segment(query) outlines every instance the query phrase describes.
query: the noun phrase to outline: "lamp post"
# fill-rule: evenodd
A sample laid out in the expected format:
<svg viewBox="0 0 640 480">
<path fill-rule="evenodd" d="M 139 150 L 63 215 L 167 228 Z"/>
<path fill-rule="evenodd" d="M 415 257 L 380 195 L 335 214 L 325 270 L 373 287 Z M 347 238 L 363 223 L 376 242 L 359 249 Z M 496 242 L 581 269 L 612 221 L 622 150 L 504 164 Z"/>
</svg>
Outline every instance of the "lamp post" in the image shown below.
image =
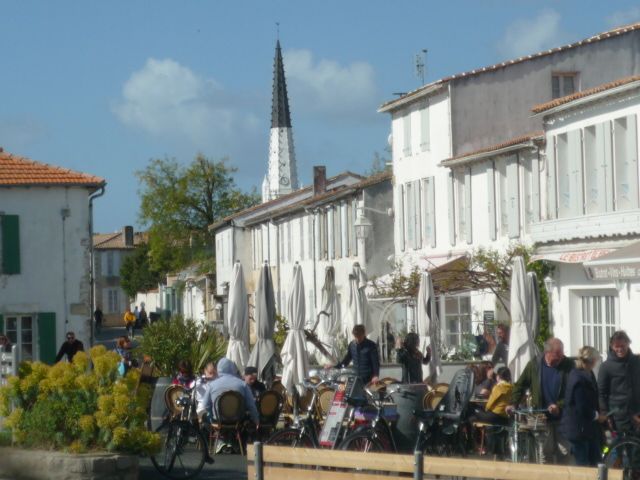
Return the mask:
<svg viewBox="0 0 640 480">
<path fill-rule="evenodd" d="M 549 325 L 552 332 L 553 330 L 553 291 L 555 290 L 556 284 L 555 280 L 551 276 L 547 275 L 543 280 L 545 289 L 548 295 L 548 299 L 547 308 Z"/>
</svg>

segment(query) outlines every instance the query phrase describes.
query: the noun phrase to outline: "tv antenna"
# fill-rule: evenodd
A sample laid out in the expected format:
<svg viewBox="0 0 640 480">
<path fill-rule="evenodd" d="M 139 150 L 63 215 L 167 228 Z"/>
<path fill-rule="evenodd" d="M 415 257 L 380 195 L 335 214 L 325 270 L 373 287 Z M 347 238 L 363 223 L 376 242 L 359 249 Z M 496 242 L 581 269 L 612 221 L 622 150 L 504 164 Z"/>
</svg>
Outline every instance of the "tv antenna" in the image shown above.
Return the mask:
<svg viewBox="0 0 640 480">
<path fill-rule="evenodd" d="M 421 85 L 425 85 L 426 61 L 428 49 L 422 49 L 421 52 L 415 55 L 415 73 L 417 77 L 421 80 Z"/>
</svg>

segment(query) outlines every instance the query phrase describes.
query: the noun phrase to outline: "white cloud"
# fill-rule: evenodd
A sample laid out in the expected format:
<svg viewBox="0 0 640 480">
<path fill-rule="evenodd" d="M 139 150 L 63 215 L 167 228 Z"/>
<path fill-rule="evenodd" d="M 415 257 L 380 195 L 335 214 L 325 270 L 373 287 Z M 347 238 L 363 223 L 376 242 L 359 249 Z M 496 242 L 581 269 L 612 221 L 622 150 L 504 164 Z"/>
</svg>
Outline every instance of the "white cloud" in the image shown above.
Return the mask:
<svg viewBox="0 0 640 480">
<path fill-rule="evenodd" d="M 365 62 L 355 62 L 348 65 L 341 65 L 336 61 L 324 59 L 315 60 L 311 52 L 307 50 L 287 50 L 284 55 L 284 62 L 292 113 L 295 118 L 296 112 L 307 113 L 322 117 L 339 118 L 345 120 L 361 120 L 376 116 L 376 110 L 379 100 L 375 83 L 373 67 Z"/>
<path fill-rule="evenodd" d="M 197 149 L 208 150 L 213 147 L 225 153 L 251 131 L 255 131 L 259 124 L 257 117 L 251 112 L 244 110 L 228 100 L 234 96 L 233 92 L 226 91 L 215 80 L 201 77 L 188 68 L 171 59 L 148 59 L 144 67 L 133 73 L 123 86 L 122 98 L 113 108 L 113 112 L 126 125 L 140 129 L 152 135 L 187 142 Z"/>
<path fill-rule="evenodd" d="M 517 20 L 508 26 L 502 39 L 498 47 L 499 52 L 509 58 L 517 57 L 538 52 L 552 47 L 561 45 L 565 38 L 565 34 L 561 31 L 560 24 L 560 14 L 552 9 L 545 9 L 536 17 L 532 19 L 523 19 Z"/>
<path fill-rule="evenodd" d="M 606 19 L 607 24 L 611 27 L 617 27 L 626 25 L 640 21 L 640 6 L 634 6 L 627 10 L 621 11 L 617 11 L 608 16 Z"/>
</svg>

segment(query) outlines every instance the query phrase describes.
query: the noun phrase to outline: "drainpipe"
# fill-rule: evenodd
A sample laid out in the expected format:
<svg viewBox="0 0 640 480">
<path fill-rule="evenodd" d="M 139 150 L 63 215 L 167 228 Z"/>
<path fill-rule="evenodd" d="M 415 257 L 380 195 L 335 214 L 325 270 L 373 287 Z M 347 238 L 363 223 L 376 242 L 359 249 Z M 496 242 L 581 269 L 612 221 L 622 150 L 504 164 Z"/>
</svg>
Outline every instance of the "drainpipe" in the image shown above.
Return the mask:
<svg viewBox="0 0 640 480">
<path fill-rule="evenodd" d="M 94 325 L 93 312 L 95 311 L 94 272 L 94 259 L 93 236 L 93 201 L 105 194 L 105 187 L 102 185 L 98 191 L 89 196 L 89 222 L 88 222 L 90 254 L 89 279 L 90 287 L 90 310 L 89 314 L 90 318 L 90 345 L 94 345 Z"/>
</svg>

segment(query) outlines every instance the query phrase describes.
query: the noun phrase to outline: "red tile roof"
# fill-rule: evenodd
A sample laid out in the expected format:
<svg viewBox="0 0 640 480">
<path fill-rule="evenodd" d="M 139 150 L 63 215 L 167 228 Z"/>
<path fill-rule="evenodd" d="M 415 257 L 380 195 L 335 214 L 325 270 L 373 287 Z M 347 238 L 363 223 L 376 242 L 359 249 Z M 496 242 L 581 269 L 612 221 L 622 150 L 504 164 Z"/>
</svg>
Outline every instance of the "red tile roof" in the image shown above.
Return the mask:
<svg viewBox="0 0 640 480">
<path fill-rule="evenodd" d="M 640 81 L 640 75 L 636 75 L 634 76 L 626 77 L 594 87 L 590 89 L 579 92 L 563 97 L 552 100 L 541 104 L 536 105 L 531 109 L 535 113 L 540 113 L 565 104 L 575 100 L 599 93 L 617 87 L 638 81 Z"/>
<path fill-rule="evenodd" d="M 0 186 L 27 186 L 40 185 L 53 186 L 57 185 L 62 186 L 77 186 L 100 187 L 106 184 L 105 180 L 99 177 L 35 161 L 5 152 L 0 147 Z"/>
<path fill-rule="evenodd" d="M 386 102 L 379 107 L 379 111 L 385 111 L 397 103 L 403 104 L 412 96 L 418 95 L 424 91 L 435 90 L 438 85 L 442 86 L 447 83 L 455 79 L 471 77 L 485 73 L 495 71 L 513 65 L 582 46 L 588 44 L 604 40 L 615 37 L 640 29 L 640 22 L 615 28 L 614 29 L 597 34 L 593 36 L 573 43 L 517 58 L 492 65 L 464 72 L 451 75 L 435 81 L 411 91 L 400 97 Z"/>
</svg>

